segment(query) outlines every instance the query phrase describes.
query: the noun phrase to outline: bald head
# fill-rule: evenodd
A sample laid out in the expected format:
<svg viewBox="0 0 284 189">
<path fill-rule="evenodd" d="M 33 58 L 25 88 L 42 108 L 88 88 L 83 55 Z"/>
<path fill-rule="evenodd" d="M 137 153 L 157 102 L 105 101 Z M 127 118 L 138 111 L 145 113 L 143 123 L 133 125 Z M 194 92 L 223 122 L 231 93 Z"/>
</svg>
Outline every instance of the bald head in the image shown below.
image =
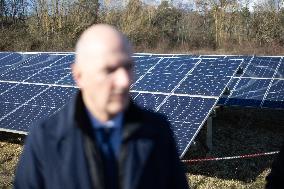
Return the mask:
<svg viewBox="0 0 284 189">
<path fill-rule="evenodd" d="M 110 25 L 102 24 L 98 24 L 90 27 L 82 33 L 76 45 L 76 63 L 81 63 L 87 61 L 84 61 L 84 57 L 85 57 L 90 53 L 98 58 L 114 55 L 121 53 L 131 56 L 132 54 L 132 49 L 130 44 L 127 38 L 119 31 L 114 27 Z"/>
<path fill-rule="evenodd" d="M 81 91 L 84 103 L 89 111 L 100 121 L 106 121 L 123 111 L 127 106 L 129 102 L 129 90 L 133 77 L 133 73 L 132 53 L 130 44 L 125 36 L 115 28 L 109 25 L 100 24 L 92 26 L 85 31 L 83 33 L 79 39 L 76 46 L 76 62 L 72 67 L 73 77 Z"/>
</svg>

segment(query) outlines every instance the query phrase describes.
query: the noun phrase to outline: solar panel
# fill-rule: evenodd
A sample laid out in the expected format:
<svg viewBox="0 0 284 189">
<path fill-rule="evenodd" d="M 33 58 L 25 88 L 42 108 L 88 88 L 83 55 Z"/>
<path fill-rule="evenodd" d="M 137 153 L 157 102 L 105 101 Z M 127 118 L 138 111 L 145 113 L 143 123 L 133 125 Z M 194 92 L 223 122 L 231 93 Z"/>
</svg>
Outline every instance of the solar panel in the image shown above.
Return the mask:
<svg viewBox="0 0 284 189">
<path fill-rule="evenodd" d="M 63 87 L 55 86 L 57 87 L 51 86 L 39 96 L 38 96 L 29 103 L 38 105 L 45 106 L 53 108 L 60 108 L 66 104 L 70 99 L 78 90 L 77 88 L 71 87 Z"/>
<path fill-rule="evenodd" d="M 279 79 L 284 79 L 284 61 L 282 60 L 281 64 L 280 64 L 278 69 L 276 73 L 275 74 L 274 78 Z"/>
<path fill-rule="evenodd" d="M 277 57 L 276 58 L 262 57 L 258 57 L 254 58 L 250 65 L 248 67 L 246 71 L 243 76 L 244 77 L 264 78 L 273 78 L 273 76 L 281 58 Z"/>
<path fill-rule="evenodd" d="M 167 95 L 160 94 L 142 93 L 132 92 L 131 94 L 133 98 L 134 101 L 139 105 L 149 110 L 155 110 L 163 101 L 166 97 Z"/>
<path fill-rule="evenodd" d="M 0 101 L 5 109 L 4 114 L 1 114 L 0 122 L 1 124 L 1 128 L 5 130 L 9 130 L 13 132 L 28 132 L 30 125 L 35 122 L 43 118 L 51 115 L 55 112 L 62 108 L 70 99 L 75 93 L 78 89 L 74 88 L 59 87 L 35 85 L 31 84 L 17 84 L 13 87 L 12 87 L 5 93 L 0 96 Z"/>
<path fill-rule="evenodd" d="M 206 119 L 205 119 L 211 111 L 214 106 L 216 102 L 216 98 L 207 98 L 184 96 L 161 94 L 141 93 L 133 92 L 132 95 L 135 102 L 139 105 L 153 111 L 154 110 L 163 114 L 166 115 L 171 124 L 178 146 L 179 155 L 183 156 L 189 146 L 197 133 Z M 167 98 L 164 104 L 163 102 Z"/>
<path fill-rule="evenodd" d="M 17 85 L 15 84 L 17 83 L 10 83 L 4 82 L 0 82 L 0 95 L 1 95 L 7 91 L 11 88 Z"/>
<path fill-rule="evenodd" d="M 251 57 L 249 61 L 248 57 L 241 66 L 244 68 L 244 73 L 240 76 L 233 79 L 228 86 L 231 90 L 231 94 L 228 97 L 224 96 L 220 99 L 218 103 L 219 105 L 236 106 L 252 107 L 269 108 L 284 108 L 282 101 L 284 100 L 282 95 L 276 91 L 281 92 L 281 82 L 278 84 L 283 76 L 283 57 Z"/>
<path fill-rule="evenodd" d="M 234 88 L 231 88 L 231 94 L 228 99 L 227 98 L 223 105 L 236 106 L 237 106 L 259 107 L 260 106 L 263 99 L 266 91 L 269 85 L 271 80 L 267 79 L 255 79 L 245 78 L 240 80 L 236 78 L 235 78 L 229 86 L 234 86 Z"/>
<path fill-rule="evenodd" d="M 41 106 L 33 105 L 23 104 L 10 111 L 5 115 L 0 118 L 1 126 L 1 130 L 9 131 L 10 132 L 23 133 L 27 133 L 29 129 L 29 126 L 35 123 L 41 119 L 45 117 L 47 117 L 51 115 L 58 110 L 57 108 L 53 108 Z"/>
<path fill-rule="evenodd" d="M 228 84 L 237 69 L 241 65 L 241 60 L 227 60 L 221 61 L 215 60 L 217 61 L 212 61 L 206 62 L 203 61 L 196 66 L 196 67 L 181 84 L 175 92 L 183 94 L 199 95 L 208 96 L 215 96 L 219 97 L 224 89 Z"/>
<path fill-rule="evenodd" d="M 195 75 L 189 75 L 187 78 L 176 91 L 176 93 L 185 94 L 197 95 L 210 96 L 216 96 L 218 97 L 223 90 L 231 78 L 227 78 L 215 76 L 207 76 L 202 77 Z"/>
<path fill-rule="evenodd" d="M 36 95 L 42 91 L 47 88 L 47 86 L 43 86 L 30 84 L 31 85 L 19 84 L 15 84 L 14 86 L 5 91 L 6 92 L 1 93 L 0 100 L 2 102 L 7 102 L 17 104 L 22 104 L 29 100 Z M 3 84 L 4 86 L 4 83 Z"/>
<path fill-rule="evenodd" d="M 37 73 L 25 80 L 25 81 L 29 82 L 40 83 L 52 84 L 56 83 L 63 78 L 66 77 L 71 74 L 69 67 L 71 63 L 70 62 L 72 61 L 72 57 L 70 56 L 64 56 L 53 62 L 48 66 L 43 68 Z M 67 65 L 66 63 L 67 61 Z"/>
<path fill-rule="evenodd" d="M 243 60 L 227 60 L 218 62 L 210 60 L 194 59 L 190 61 L 186 59 L 178 61 L 180 59 L 171 59 L 165 58 L 144 75 L 143 79 L 137 81 L 132 88 L 132 95 L 134 99 L 138 104 L 151 110 L 157 111 L 167 115 L 173 129 L 178 146 L 179 153 L 182 157 L 193 140 L 216 103 L 218 98 L 223 92 L 228 83 L 232 78 L 242 61 Z M 195 93 L 201 89 L 209 93 Z M 192 76 L 198 78 L 192 82 Z M 200 85 L 200 81 L 203 81 L 204 85 Z M 136 84 L 140 82 L 141 83 L 140 87 Z M 213 88 L 216 92 L 212 95 Z M 213 78 L 212 81 L 207 78 Z M 144 79 L 145 75 L 148 79 Z M 173 77 L 176 79 L 168 79 Z"/>
<path fill-rule="evenodd" d="M 0 60 L 10 55 L 12 53 L 10 52 L 0 52 Z"/>
<path fill-rule="evenodd" d="M 148 109 L 166 114 L 171 123 L 181 156 L 185 153 L 219 98 L 230 81 L 229 88 L 233 90 L 228 98 L 223 98 L 223 103 L 227 105 L 235 105 L 277 108 L 283 107 L 283 80 L 284 64 L 281 57 L 218 56 L 174 55 L 134 54 L 136 78 L 131 88 L 131 95 L 136 103 Z M 77 90 L 71 74 L 70 66 L 74 61 L 74 53 L 11 53 L 0 53 L 0 103 L 1 107 L 0 118 L 0 129 L 15 132 L 27 132 L 30 125 L 45 117 L 53 114 L 63 107 Z M 243 74 L 236 78 L 235 74 L 241 63 L 244 70 Z"/>
<path fill-rule="evenodd" d="M 184 96 L 176 96 L 174 95 L 169 97 L 167 101 L 162 105 L 158 111 L 168 116 L 168 118 L 172 126 L 172 129 L 174 132 L 178 147 L 179 155 L 183 156 L 187 150 L 187 149 L 195 137 L 211 111 L 215 104 L 217 100 L 212 98 L 206 98 L 208 99 L 203 98 Z"/>
<path fill-rule="evenodd" d="M 282 80 L 274 79 L 272 84 L 263 103 L 262 107 L 268 108 L 281 109 L 279 108 L 283 109 L 284 107 L 284 80 Z"/>
<path fill-rule="evenodd" d="M 210 58 L 221 59 L 227 57 L 227 55 L 201 55 L 198 57 L 203 58 Z"/>
<path fill-rule="evenodd" d="M 0 59 L 1 63 L 0 67 L 1 71 L 0 69 L 0 74 L 4 73 L 7 69 L 8 70 L 12 69 L 20 64 L 31 57 L 31 55 L 22 55 L 18 53 L 9 53 L 8 55 L 3 57 Z"/>
<path fill-rule="evenodd" d="M 6 102 L 0 102 L 1 109 L 0 114 L 1 117 L 3 117 L 14 110 L 15 109 L 20 105 L 12 103 Z M 5 127 L 4 123 L 3 125 L 1 121 L 1 128 L 4 128 Z"/>
<path fill-rule="evenodd" d="M 13 81 L 22 81 L 26 80 L 36 74 L 40 72 L 48 66 L 53 62 L 58 61 L 56 60 L 60 57 L 56 56 L 53 56 L 49 57 L 49 55 L 34 55 L 27 58 L 23 60 L 25 61 L 19 62 L 17 66 L 12 66 L 8 69 L 5 70 L 0 76 L 0 80 Z"/>
<path fill-rule="evenodd" d="M 147 73 L 143 75 L 132 85 L 131 90 L 143 91 L 162 92 L 171 92 L 176 86 L 180 81 L 182 79 L 183 79 L 194 66 L 198 61 L 199 60 L 185 59 L 170 59 L 166 58 L 158 61 L 152 68 L 147 71 Z"/>
<path fill-rule="evenodd" d="M 137 76 L 131 88 L 131 95 L 136 103 L 148 109 L 166 114 L 172 126 L 178 145 L 179 153 L 183 155 L 200 129 L 202 125 L 215 105 L 218 98 L 223 92 L 228 83 L 234 75 L 242 60 L 234 60 L 223 56 L 221 61 L 215 57 L 206 57 L 203 59 L 198 56 L 186 55 L 171 55 L 135 54 L 135 71 Z M 15 132 L 27 132 L 30 125 L 47 116 L 49 116 L 61 109 L 69 100 L 74 93 L 78 90 L 72 78 L 70 66 L 74 61 L 74 54 L 70 53 L 12 53 L 2 57 L 5 63 L 1 62 L 0 66 L 7 65 L 0 73 L 0 102 L 3 108 L 0 117 L 0 129 Z"/>
<path fill-rule="evenodd" d="M 162 60 L 162 58 L 154 57 L 138 57 L 140 58 L 135 58 L 135 61 L 136 63 L 134 67 L 135 73 L 135 80 L 137 80 L 143 75 L 152 67 L 157 64 Z"/>
</svg>

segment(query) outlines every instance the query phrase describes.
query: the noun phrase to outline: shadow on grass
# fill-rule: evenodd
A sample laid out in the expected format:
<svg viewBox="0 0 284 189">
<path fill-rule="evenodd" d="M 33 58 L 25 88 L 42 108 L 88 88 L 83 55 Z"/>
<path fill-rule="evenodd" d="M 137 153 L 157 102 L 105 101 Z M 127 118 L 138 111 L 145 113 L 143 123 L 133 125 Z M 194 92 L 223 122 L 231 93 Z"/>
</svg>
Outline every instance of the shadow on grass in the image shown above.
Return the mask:
<svg viewBox="0 0 284 189">
<path fill-rule="evenodd" d="M 24 142 L 26 135 L 16 134 L 17 133 L 12 133 L 1 131 L 0 132 L 0 142 L 5 142 L 14 144 L 18 144 L 23 145 L 24 143 Z"/>
<path fill-rule="evenodd" d="M 270 110 L 230 108 L 226 108 L 217 109 L 217 116 L 213 120 L 213 151 L 208 152 L 204 144 L 206 136 L 206 127 L 203 128 L 196 139 L 196 144 L 191 146 L 184 159 L 193 159 L 211 157 L 223 157 L 277 151 L 279 150 L 283 142 L 284 132 L 284 110 Z M 269 169 L 276 155 L 260 156 L 262 157 L 215 161 L 186 164 L 187 171 L 188 173 L 220 178 L 221 179 L 232 179 L 247 182 L 252 182 L 265 170 Z"/>
</svg>

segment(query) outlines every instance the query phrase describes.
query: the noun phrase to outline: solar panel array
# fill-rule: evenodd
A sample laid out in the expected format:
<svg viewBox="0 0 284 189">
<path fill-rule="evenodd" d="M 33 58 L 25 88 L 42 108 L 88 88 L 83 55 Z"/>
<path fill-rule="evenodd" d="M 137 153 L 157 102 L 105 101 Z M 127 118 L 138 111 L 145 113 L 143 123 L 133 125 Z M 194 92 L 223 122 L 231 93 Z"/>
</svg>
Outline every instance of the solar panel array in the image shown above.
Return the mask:
<svg viewBox="0 0 284 189">
<path fill-rule="evenodd" d="M 77 90 L 76 88 L 72 87 L 60 86 L 61 83 L 64 83 L 67 78 L 71 75 L 69 67 L 74 58 L 73 55 L 66 56 L 47 54 L 48 53 L 41 54 L 1 53 L 0 60 L 1 61 L 0 68 L 0 101 L 1 105 L 0 120 L 0 124 L 1 130 L 3 130 L 20 133 L 24 133 L 28 132 L 29 126 L 33 123 L 47 116 L 51 115 L 63 107 L 70 98 Z"/>
<path fill-rule="evenodd" d="M 278 60 L 267 58 L 274 65 L 269 69 L 263 70 L 265 66 L 271 66 L 267 63 L 261 64 L 268 60 L 256 57 L 245 57 L 233 56 L 229 57 L 221 56 L 164 55 L 142 54 L 135 54 L 135 71 L 136 77 L 131 87 L 131 93 L 132 97 L 136 103 L 146 108 L 165 114 L 171 123 L 178 146 L 179 153 L 182 157 L 189 146 L 224 92 L 226 87 L 230 82 L 230 87 L 238 89 L 238 84 L 244 89 L 248 86 L 257 88 L 257 90 L 248 94 L 246 98 L 251 99 L 265 97 L 266 101 L 260 105 L 273 104 L 279 105 L 277 101 L 282 101 L 283 96 L 279 88 L 284 86 L 282 80 L 268 79 L 267 81 L 263 78 L 252 84 L 252 78 L 247 78 L 247 76 L 276 77 L 283 77 L 282 57 Z M 78 90 L 72 78 L 70 66 L 74 59 L 74 53 L 9 53 L 5 52 L 0 54 L 0 101 L 1 105 L 0 120 L 0 130 L 4 130 L 12 132 L 27 133 L 30 125 L 46 117 L 50 116 L 61 109 Z M 238 95 L 243 99 L 243 93 L 236 94 L 237 89 L 233 91 L 227 98 L 222 98 L 224 104 L 228 103 Z M 241 64 L 245 71 L 241 76 L 235 74 Z M 271 70 L 277 68 L 277 74 Z"/>
<path fill-rule="evenodd" d="M 136 72 L 141 73 L 131 87 L 132 96 L 135 101 L 142 106 L 155 111 L 166 114 L 170 122 L 171 122 L 181 156 L 184 154 L 217 102 L 218 99 L 222 94 L 228 83 L 232 78 L 242 61 L 242 59 L 230 59 L 200 58 L 188 56 L 181 56 L 176 55 L 171 57 L 167 56 L 163 56 L 159 57 L 155 56 L 149 56 L 149 57 L 160 58 L 147 69 L 149 70 L 140 71 L 145 68 L 145 64 L 148 65 L 147 61 L 137 60 L 135 66 Z"/>
<path fill-rule="evenodd" d="M 256 57 L 252 56 L 250 57 L 244 57 L 244 61 L 241 67 L 243 68 L 243 72 L 240 76 L 234 77 L 232 81 L 229 83 L 228 87 L 231 91 L 230 95 L 222 97 L 218 103 L 218 104 L 222 105 L 231 106 L 239 106 L 252 107 L 265 108 L 284 109 L 284 64 L 283 57 Z"/>
</svg>

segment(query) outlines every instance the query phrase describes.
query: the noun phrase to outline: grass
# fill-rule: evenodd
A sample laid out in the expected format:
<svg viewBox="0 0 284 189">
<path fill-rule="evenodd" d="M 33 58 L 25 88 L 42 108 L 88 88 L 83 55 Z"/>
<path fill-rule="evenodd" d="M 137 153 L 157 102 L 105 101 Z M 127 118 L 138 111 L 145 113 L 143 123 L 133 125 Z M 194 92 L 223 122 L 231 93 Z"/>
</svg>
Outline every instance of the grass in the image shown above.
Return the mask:
<svg viewBox="0 0 284 189">
<path fill-rule="evenodd" d="M 213 120 L 213 150 L 209 152 L 205 146 L 206 127 L 203 127 L 196 139 L 196 144 L 191 146 L 184 159 L 190 159 L 206 157 L 219 157 L 230 156 L 263 152 L 276 151 L 280 148 L 284 134 L 284 124 L 283 111 L 271 110 L 248 109 L 230 108 L 218 108 L 217 115 Z M 264 188 L 265 184 L 265 178 L 269 171 L 275 155 L 263 157 L 229 160 L 195 163 L 186 165 L 187 174 L 189 179 L 190 185 L 192 189 L 256 189 Z M 23 137 L 14 134 L 4 133 L 0 133 L 0 188 L 12 188 L 12 183 L 17 162 L 23 146 Z"/>
<path fill-rule="evenodd" d="M 0 132 L 0 188 L 12 188 L 13 178 L 14 178 L 14 174 L 19 157 L 22 151 L 23 145 L 23 139 L 24 137 L 19 135 L 2 132 L 1 134 Z"/>
<path fill-rule="evenodd" d="M 206 130 L 206 126 L 202 129 L 196 140 L 196 144 L 191 146 L 184 159 L 191 159 L 203 157 L 220 157 L 240 155 L 276 151 L 281 147 L 284 136 L 284 124 L 283 111 L 271 110 L 250 109 L 228 108 L 221 108 L 217 110 L 217 117 L 213 119 L 213 150 L 209 152 L 204 145 Z M 251 158 L 194 163 L 186 166 L 192 188 L 201 189 L 234 188 L 249 188 L 253 189 L 264 188 L 265 184 L 265 178 L 270 171 L 270 168 L 275 155 L 266 156 Z"/>
</svg>

